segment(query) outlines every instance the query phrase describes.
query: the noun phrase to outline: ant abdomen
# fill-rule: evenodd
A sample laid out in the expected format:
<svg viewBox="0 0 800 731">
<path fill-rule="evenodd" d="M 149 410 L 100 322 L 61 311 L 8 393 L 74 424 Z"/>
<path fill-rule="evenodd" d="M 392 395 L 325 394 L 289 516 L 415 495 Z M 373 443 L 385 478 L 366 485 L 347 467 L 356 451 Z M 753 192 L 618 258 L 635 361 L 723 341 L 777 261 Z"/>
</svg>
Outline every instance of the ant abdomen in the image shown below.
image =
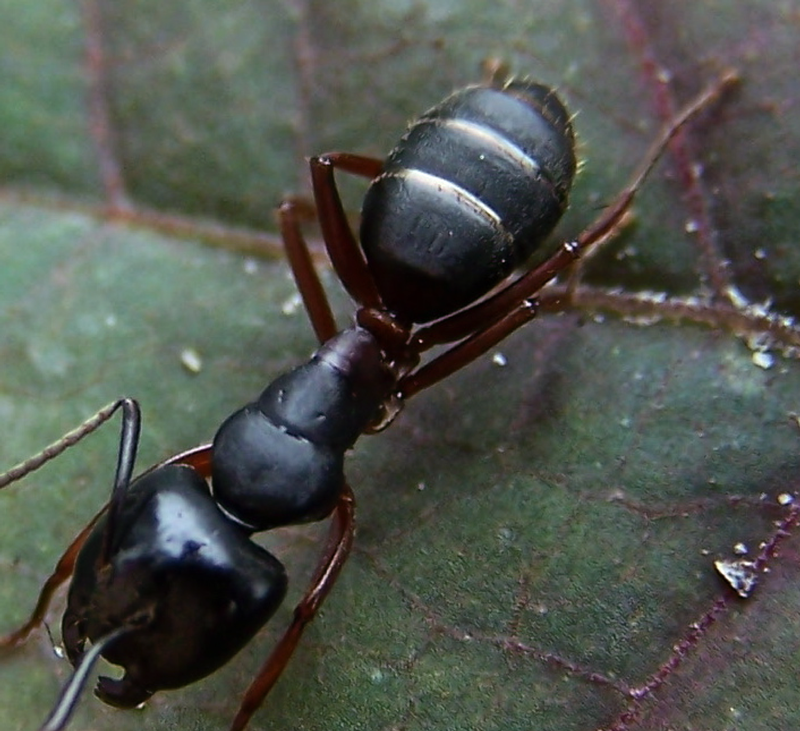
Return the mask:
<svg viewBox="0 0 800 731">
<path fill-rule="evenodd" d="M 565 211 L 575 170 L 574 137 L 569 113 L 551 88 L 534 82 L 514 81 L 502 87 L 472 86 L 455 93 L 414 122 L 384 163 L 383 172 L 369 186 L 362 209 L 361 243 L 387 309 L 412 322 L 426 322 L 449 314 L 475 301 L 521 265 L 544 241 Z"/>
</svg>

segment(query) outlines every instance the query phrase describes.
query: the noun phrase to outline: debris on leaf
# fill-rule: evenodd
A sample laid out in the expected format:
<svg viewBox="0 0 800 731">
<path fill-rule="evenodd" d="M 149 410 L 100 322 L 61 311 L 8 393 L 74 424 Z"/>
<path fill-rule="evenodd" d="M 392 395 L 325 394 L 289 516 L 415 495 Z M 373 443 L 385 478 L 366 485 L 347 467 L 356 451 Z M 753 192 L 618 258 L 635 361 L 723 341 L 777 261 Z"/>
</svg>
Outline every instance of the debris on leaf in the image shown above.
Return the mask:
<svg viewBox="0 0 800 731">
<path fill-rule="evenodd" d="M 193 374 L 197 374 L 201 372 L 202 368 L 202 359 L 198 351 L 190 347 L 188 347 L 183 349 L 180 355 L 180 360 L 183 367 L 189 372 Z"/>
<path fill-rule="evenodd" d="M 719 573 L 742 598 L 749 598 L 757 585 L 756 563 L 751 560 L 739 559 L 737 560 L 716 560 L 714 564 L 716 569 Z"/>
</svg>

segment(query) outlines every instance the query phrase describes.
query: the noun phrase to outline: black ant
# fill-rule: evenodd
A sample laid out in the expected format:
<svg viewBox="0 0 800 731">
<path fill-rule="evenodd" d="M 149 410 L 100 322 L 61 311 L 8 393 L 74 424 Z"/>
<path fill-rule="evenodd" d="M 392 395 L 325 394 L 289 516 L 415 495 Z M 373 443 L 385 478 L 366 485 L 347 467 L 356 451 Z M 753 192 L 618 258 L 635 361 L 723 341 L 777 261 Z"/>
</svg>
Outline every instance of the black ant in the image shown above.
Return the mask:
<svg viewBox="0 0 800 731">
<path fill-rule="evenodd" d="M 29 474 L 122 411 L 122 428 L 114 486 L 108 504 L 72 542 L 43 587 L 36 608 L 24 626 L 0 639 L 0 647 L 17 647 L 41 624 L 55 589 L 72 576 L 61 630 L 67 655 L 75 670 L 41 731 L 65 729 L 95 660 L 101 656 L 125 669 L 122 679 L 99 678 L 95 692 L 101 700 L 124 709 L 139 705 L 157 691 L 185 686 L 217 670 L 247 644 L 282 602 L 288 584 L 283 564 L 249 539 L 255 532 L 332 517 L 329 539 L 307 591 L 295 609 L 292 622 L 244 694 L 230 731 L 243 730 L 285 667 L 303 631 L 329 593 L 349 553 L 354 535 L 354 497 L 343 475 L 344 456 L 361 434 L 386 428 L 406 400 L 470 363 L 536 315 L 536 294 L 591 247 L 614 235 L 624 222 L 636 192 L 676 132 L 736 79 L 729 72 L 681 111 L 654 142 L 627 186 L 586 230 L 527 273 L 506 281 L 547 238 L 566 209 L 576 166 L 572 119 L 552 88 L 526 80 L 495 81 L 457 91 L 414 122 L 385 161 L 343 153 L 315 156 L 310 162 L 316 210 L 327 251 L 337 275 L 357 305 L 354 327 L 338 329 L 300 229 L 303 205 L 290 199 L 279 208 L 280 226 L 292 272 L 321 347 L 308 362 L 276 379 L 258 398 L 226 419 L 211 443 L 173 457 L 132 480 L 140 426 L 139 405 L 128 397 L 112 404 L 36 456 L 0 476 L 0 489 Z M 371 180 L 364 200 L 359 243 L 349 227 L 334 179 L 335 169 Z M 437 345 L 450 346 L 420 367 L 422 353 Z"/>
</svg>

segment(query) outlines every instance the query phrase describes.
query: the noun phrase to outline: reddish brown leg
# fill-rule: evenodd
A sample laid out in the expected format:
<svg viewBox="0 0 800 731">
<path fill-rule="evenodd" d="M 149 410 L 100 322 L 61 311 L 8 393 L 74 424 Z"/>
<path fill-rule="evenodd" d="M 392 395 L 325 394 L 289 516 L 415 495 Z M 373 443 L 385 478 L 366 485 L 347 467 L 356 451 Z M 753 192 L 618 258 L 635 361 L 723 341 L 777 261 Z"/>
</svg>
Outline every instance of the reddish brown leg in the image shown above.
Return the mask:
<svg viewBox="0 0 800 731">
<path fill-rule="evenodd" d="M 476 305 L 471 306 L 433 324 L 419 329 L 414 335 L 412 346 L 414 350 L 420 353 L 436 345 L 456 342 L 473 334 L 483 328 L 491 325 L 506 315 L 508 308 L 518 302 L 516 298 L 516 284 L 520 280 L 516 280 Z M 618 234 L 619 228 L 613 228 L 593 245 L 598 246 Z M 626 212 L 619 223 L 623 226 L 628 217 Z"/>
<path fill-rule="evenodd" d="M 355 528 L 355 500 L 349 485 L 345 484 L 342 494 L 334 511 L 326 550 L 317 567 L 307 592 L 295 608 L 291 623 L 246 691 L 229 731 L 243 731 L 280 676 L 292 655 L 305 628 L 314 617 L 333 586 L 351 550 Z"/>
<path fill-rule="evenodd" d="M 191 449 L 174 456 L 162 462 L 155 465 L 142 474 L 143 476 L 166 465 L 177 464 L 184 464 L 193 467 L 200 475 L 206 479 L 211 478 L 213 452 L 212 451 L 212 444 L 208 443 Z"/>
<path fill-rule="evenodd" d="M 109 508 L 108 503 L 89 523 L 70 544 L 58 561 L 55 568 L 42 587 L 35 608 L 26 622 L 18 628 L 0 637 L 0 649 L 11 649 L 25 643 L 31 632 L 41 625 L 56 590 L 71 577 L 77 556 L 86 539 L 100 517 Z M 0 488 L 5 487 L 35 471 L 95 431 L 104 423 L 109 420 L 120 407 L 127 408 L 128 399 L 120 399 L 105 406 L 76 428 L 72 430 L 34 456 L 17 465 L 0 476 Z"/>
<path fill-rule="evenodd" d="M 608 208 L 573 241 L 564 243 L 551 257 L 492 296 L 481 302 L 416 332 L 411 346 L 419 353 L 434 345 L 466 339 L 400 381 L 400 392 L 407 398 L 441 380 L 476 358 L 534 316 L 517 315 L 517 310 L 560 273 L 570 267 L 584 252 L 614 236 L 624 223 L 634 198 L 644 181 L 668 146 L 670 141 L 691 117 L 717 99 L 725 90 L 738 81 L 738 77 L 732 70 L 723 76 L 680 111 L 655 140 L 626 186 Z"/>
<path fill-rule="evenodd" d="M 320 343 L 323 343 L 335 335 L 337 328 L 327 297 L 318 276 L 300 227 L 300 222 L 302 203 L 293 199 L 287 199 L 281 205 L 278 211 L 279 223 L 286 253 L 294 278 L 313 328 Z"/>
<path fill-rule="evenodd" d="M 522 302 L 500 319 L 463 340 L 440 355 L 400 380 L 397 387 L 398 398 L 405 400 L 428 387 L 446 378 L 462 368 L 465 364 L 475 360 L 507 337 L 514 331 L 535 317 L 537 310 L 537 302 L 533 298 Z"/>
<path fill-rule="evenodd" d="M 581 258 L 575 261 L 571 268 L 568 271 L 566 278 L 566 285 L 567 297 L 571 299 L 580 281 L 582 273 L 587 264 L 603 247 L 607 242 L 617 237 L 635 218 L 634 214 L 629 208 L 620 218 L 616 226 L 611 229 L 603 236 L 596 241 L 591 247 L 584 249 Z"/>
<path fill-rule="evenodd" d="M 30 634 L 42 624 L 54 594 L 58 588 L 72 576 L 76 559 L 78 554 L 89 534 L 108 506 L 105 506 L 89 523 L 70 544 L 58 561 L 55 568 L 42 587 L 36 606 L 27 621 L 17 629 L 10 632 L 0 638 L 0 649 L 7 650 L 13 649 L 23 644 L 28 638 Z"/>
<path fill-rule="evenodd" d="M 359 245 L 349 225 L 334 178 L 334 168 L 371 179 L 381 173 L 382 162 L 376 159 L 344 153 L 329 153 L 310 160 L 313 189 L 323 238 L 334 268 L 344 287 L 357 304 L 363 307 L 381 308 L 381 299 Z"/>
</svg>

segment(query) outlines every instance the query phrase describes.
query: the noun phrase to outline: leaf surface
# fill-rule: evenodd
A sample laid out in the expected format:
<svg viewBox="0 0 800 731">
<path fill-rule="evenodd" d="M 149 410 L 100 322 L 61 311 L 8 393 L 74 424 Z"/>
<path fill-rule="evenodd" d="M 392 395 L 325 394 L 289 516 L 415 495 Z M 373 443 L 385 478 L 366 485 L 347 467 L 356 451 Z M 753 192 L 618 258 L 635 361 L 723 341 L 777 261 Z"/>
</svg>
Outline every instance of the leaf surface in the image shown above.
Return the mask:
<svg viewBox="0 0 800 731">
<path fill-rule="evenodd" d="M 145 2 L 2 2 L 0 133 L 0 466 L 11 467 L 120 395 L 136 396 L 144 408 L 141 468 L 212 437 L 217 425 L 277 375 L 305 360 L 316 344 L 277 249 L 271 211 L 285 193 L 308 193 L 305 156 L 334 148 L 382 157 L 410 120 L 453 88 L 478 79 L 480 62 L 493 56 L 556 87 L 575 113 L 582 167 L 560 235 L 573 237 L 614 197 L 667 117 L 727 68 L 737 67 L 743 84 L 692 123 L 642 191 L 633 224 L 588 264 L 573 308 L 544 315 L 500 346 L 505 366 L 488 356 L 412 402 L 387 433 L 361 439 L 347 466 L 359 503 L 357 547 L 343 575 L 251 729 L 670 729 L 785 729 L 799 726 L 798 534 L 792 497 L 798 492 L 800 373 L 794 353 L 799 313 L 798 174 L 797 3 L 601 1 L 498 3 Z M 109 426 L 0 496 L 0 628 L 18 625 L 64 546 L 107 498 L 116 454 L 117 426 Z M 258 639 L 222 671 L 187 689 L 159 694 L 141 711 L 115 712 L 86 693 L 71 728 L 159 731 L 226 729 L 244 689 L 290 615 L 291 601 Z M 37 729 L 70 672 L 41 631 L 25 647 L 0 659 L 0 702 L 6 730 Z M 296 601 L 314 564 L 325 527 L 279 531 L 265 539 L 289 566 Z M 714 572 L 715 558 L 736 559 L 740 543 L 754 560 L 769 542 L 754 596 L 740 600 Z M 341 324 L 349 321 L 352 307 L 327 274 Z M 346 180 L 345 197 L 354 212 L 364 186 Z M 182 364 L 188 348 L 202 358 L 199 374 Z M 747 304 L 769 301 L 774 321 Z M 60 603 L 49 619 L 57 637 Z"/>
</svg>

